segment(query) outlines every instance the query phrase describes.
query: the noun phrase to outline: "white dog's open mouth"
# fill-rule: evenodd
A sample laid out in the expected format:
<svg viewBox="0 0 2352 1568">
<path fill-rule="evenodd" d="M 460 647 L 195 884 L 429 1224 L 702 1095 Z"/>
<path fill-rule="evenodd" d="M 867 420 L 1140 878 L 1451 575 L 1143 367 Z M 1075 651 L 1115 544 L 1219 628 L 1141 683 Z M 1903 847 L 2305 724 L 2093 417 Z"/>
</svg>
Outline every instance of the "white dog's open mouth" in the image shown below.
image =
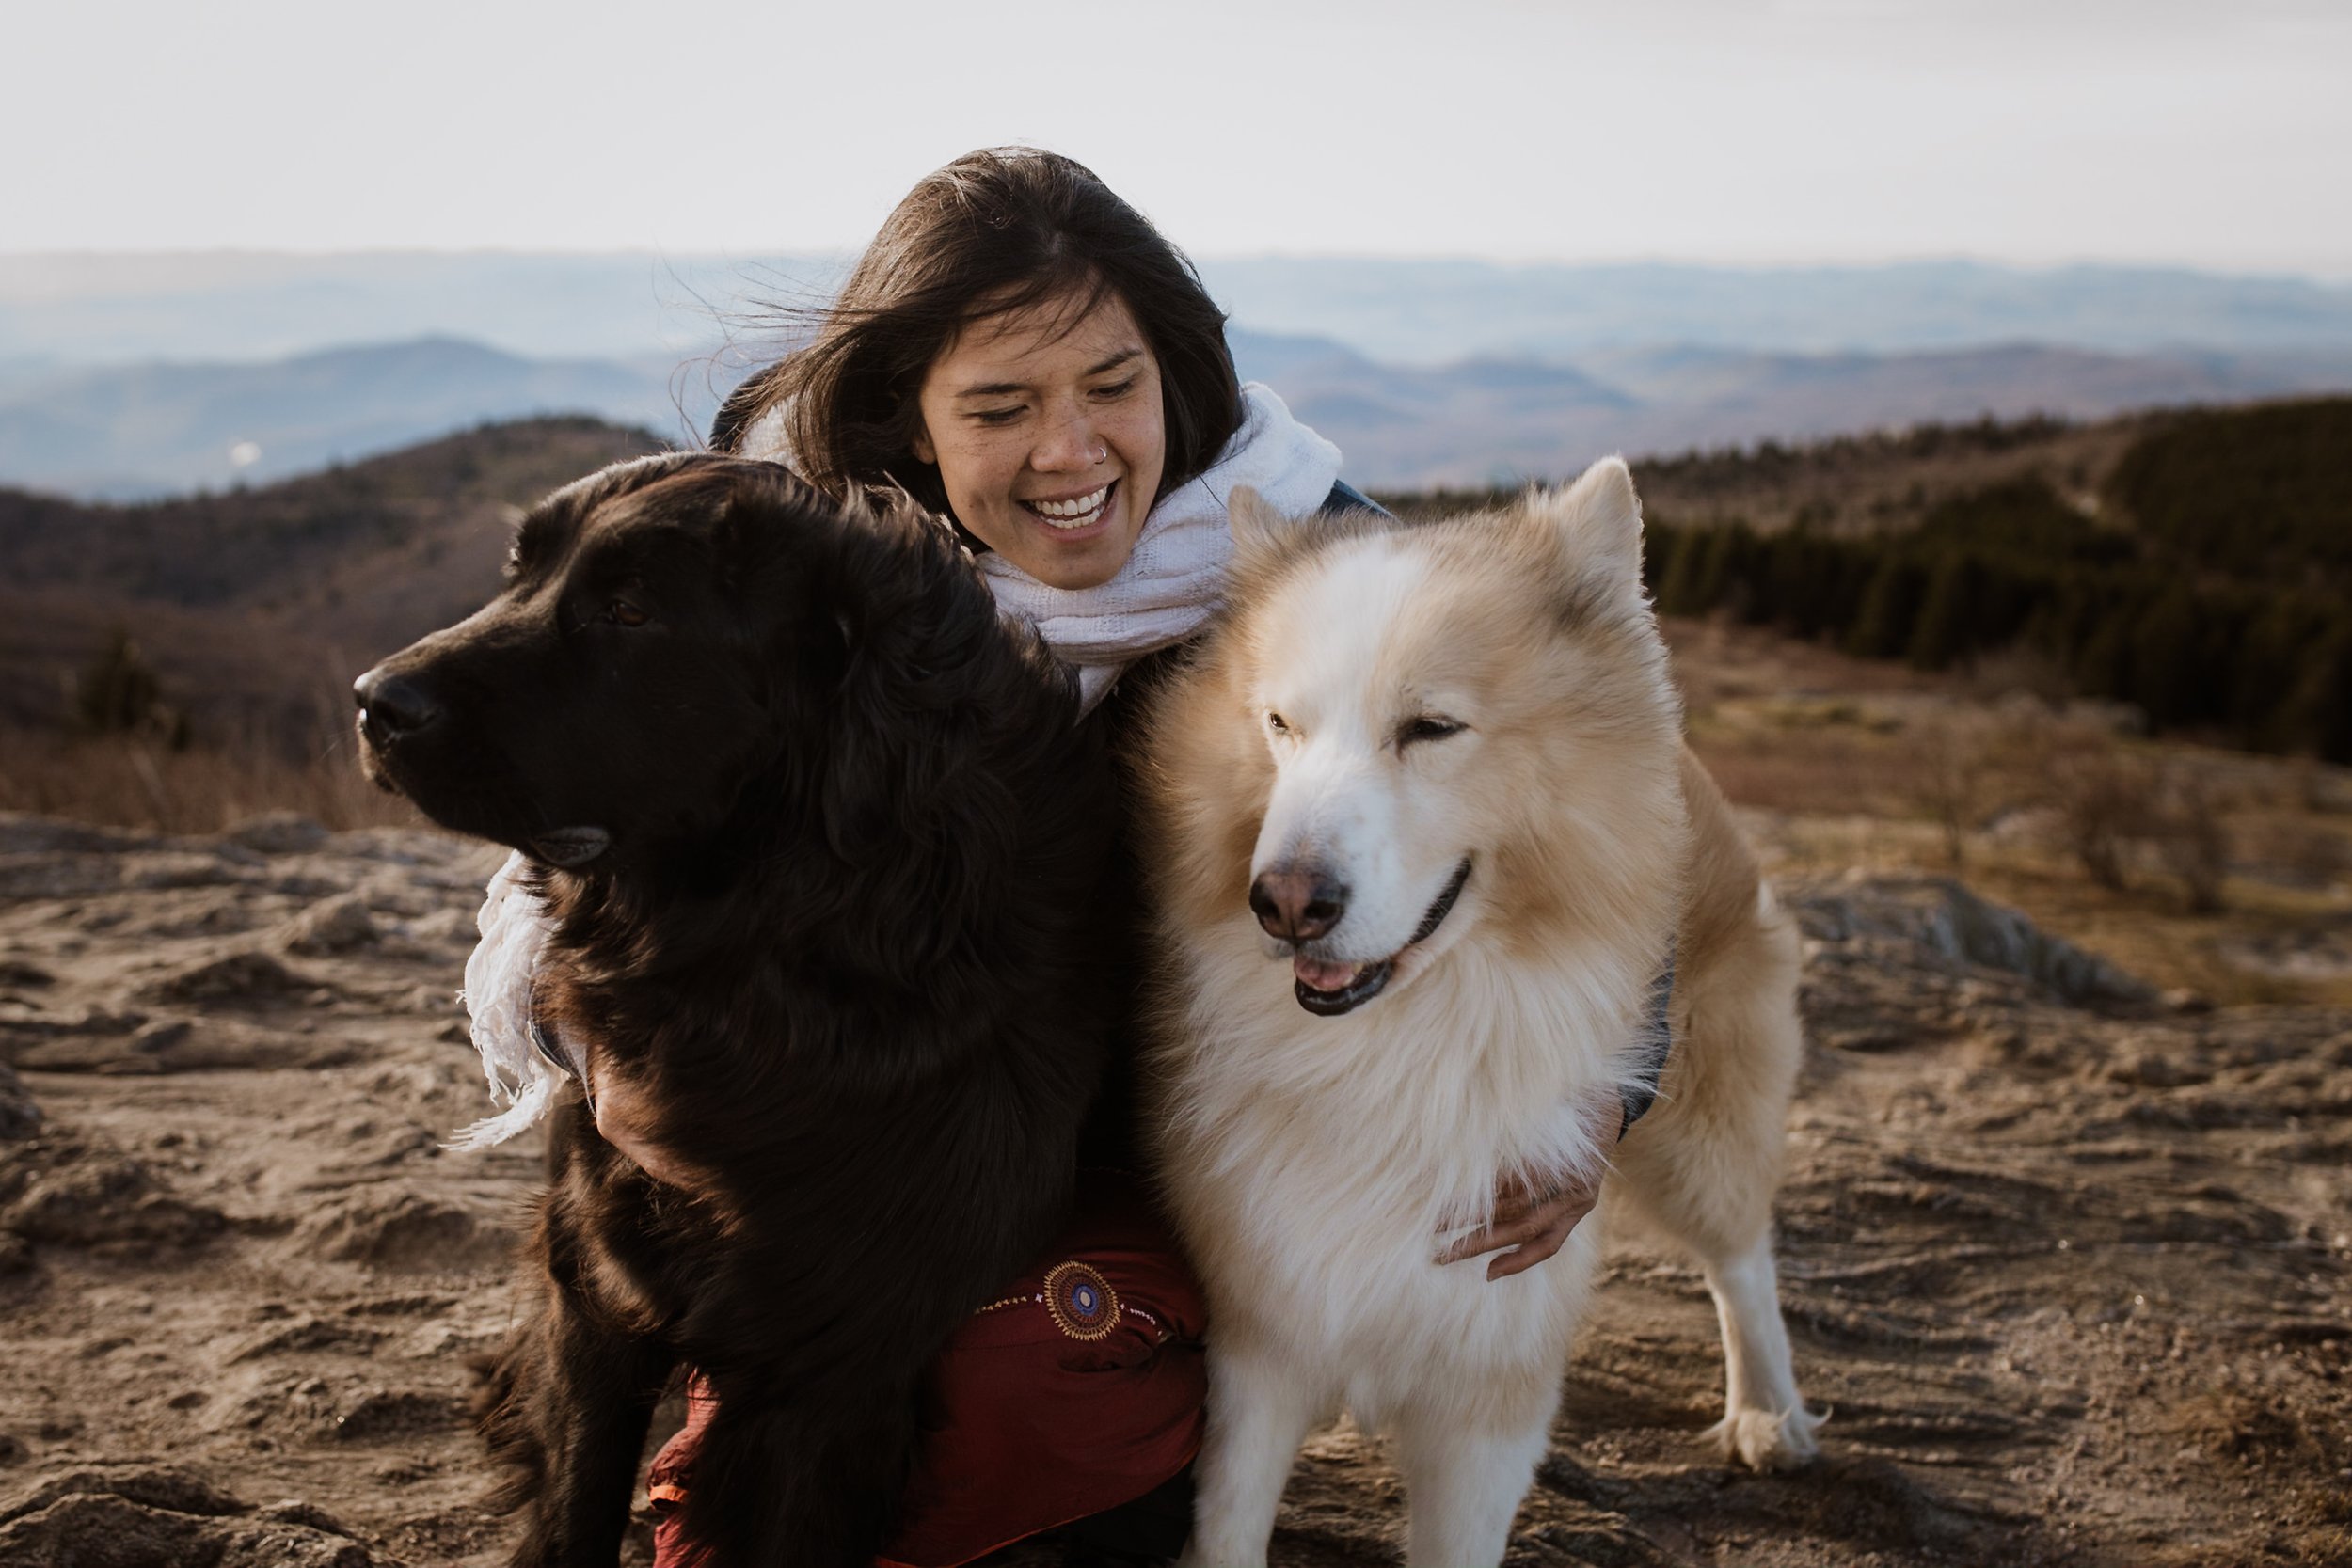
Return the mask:
<svg viewBox="0 0 2352 1568">
<path fill-rule="evenodd" d="M 1301 1007 L 1319 1016 L 1338 1016 L 1350 1011 L 1380 994 L 1392 976 L 1396 961 L 1406 948 L 1387 958 L 1359 965 L 1327 962 L 1300 955 L 1294 957 L 1295 994 Z M 1433 937 L 1454 907 L 1470 876 L 1471 860 L 1465 856 L 1406 944 L 1406 950 Z"/>
</svg>

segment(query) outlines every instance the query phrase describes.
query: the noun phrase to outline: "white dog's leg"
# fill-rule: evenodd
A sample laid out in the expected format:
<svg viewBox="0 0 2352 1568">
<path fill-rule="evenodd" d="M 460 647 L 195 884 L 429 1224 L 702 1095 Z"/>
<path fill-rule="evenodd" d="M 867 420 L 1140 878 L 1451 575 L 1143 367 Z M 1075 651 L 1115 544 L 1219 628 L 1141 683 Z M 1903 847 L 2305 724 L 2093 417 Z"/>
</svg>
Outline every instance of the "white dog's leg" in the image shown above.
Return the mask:
<svg viewBox="0 0 2352 1568">
<path fill-rule="evenodd" d="M 1326 1402 L 1276 1356 L 1220 1346 L 1213 1340 L 1208 1359 L 1207 1431 L 1197 1467 L 1194 1529 L 1180 1568 L 1263 1568 L 1279 1504 L 1301 1443 Z"/>
<path fill-rule="evenodd" d="M 1745 1252 L 1704 1266 L 1705 1278 L 1716 1304 L 1723 1331 L 1726 1369 L 1726 1409 L 1724 1418 L 1708 1434 L 1724 1454 L 1757 1469 L 1788 1468 L 1812 1459 L 1819 1450 L 1812 1432 L 1820 1419 L 1804 1408 L 1794 1379 L 1788 1338 L 1779 1307 L 1775 1264 L 1769 1231 Z"/>
<path fill-rule="evenodd" d="M 1423 1406 L 1400 1411 L 1395 1422 L 1398 1465 L 1406 1486 L 1408 1513 L 1407 1568 L 1489 1568 L 1502 1560 L 1515 1514 L 1532 1481 L 1534 1468 L 1545 1450 L 1555 1397 L 1537 1402 L 1534 1420 L 1502 1430 L 1470 1427 L 1458 1410 Z"/>
</svg>

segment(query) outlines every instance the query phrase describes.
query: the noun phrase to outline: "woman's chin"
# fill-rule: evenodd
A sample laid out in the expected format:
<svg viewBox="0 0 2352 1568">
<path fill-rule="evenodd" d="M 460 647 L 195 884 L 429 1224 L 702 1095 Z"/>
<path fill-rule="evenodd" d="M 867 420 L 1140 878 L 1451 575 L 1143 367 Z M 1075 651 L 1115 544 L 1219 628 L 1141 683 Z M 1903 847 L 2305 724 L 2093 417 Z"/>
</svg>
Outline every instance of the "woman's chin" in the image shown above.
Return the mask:
<svg viewBox="0 0 2352 1568">
<path fill-rule="evenodd" d="M 1001 554 L 1042 583 L 1063 591 L 1098 587 L 1118 574 L 1131 556 L 1138 531 L 1129 521 L 1122 515 L 1110 516 L 1082 530 L 1062 531 L 1025 514 L 1015 545 L 996 546 Z"/>
</svg>

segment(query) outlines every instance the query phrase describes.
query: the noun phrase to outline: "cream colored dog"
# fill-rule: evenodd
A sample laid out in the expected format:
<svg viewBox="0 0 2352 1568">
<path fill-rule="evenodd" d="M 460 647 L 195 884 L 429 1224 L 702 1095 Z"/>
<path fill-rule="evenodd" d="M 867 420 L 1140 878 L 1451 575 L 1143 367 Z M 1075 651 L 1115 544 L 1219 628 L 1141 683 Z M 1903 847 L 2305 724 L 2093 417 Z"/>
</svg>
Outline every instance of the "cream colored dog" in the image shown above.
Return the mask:
<svg viewBox="0 0 2352 1568">
<path fill-rule="evenodd" d="M 1710 1435 L 1750 1465 L 1795 1464 L 1815 1452 L 1777 1303 L 1769 1218 L 1799 1049 L 1796 946 L 1711 783 L 1684 747 L 1664 649 L 1640 581 L 1640 508 L 1625 465 L 1613 459 L 1513 509 L 1408 528 L 1372 515 L 1284 521 L 1237 491 L 1232 512 L 1238 550 L 1230 610 L 1192 670 L 1161 693 L 1145 743 L 1160 933 L 1170 960 L 1151 1058 L 1157 1167 L 1211 1299 L 1209 1424 L 1188 1561 L 1218 1568 L 1261 1562 L 1299 1442 L 1340 1406 L 1393 1433 L 1409 1500 L 1409 1564 L 1449 1568 L 1497 1562 L 1541 1452 L 1597 1259 L 1598 1224 L 1588 1221 L 1549 1262 L 1501 1281 L 1434 1260 L 1446 1241 L 1484 1222 L 1502 1175 L 1558 1180 L 1599 1165 L 1594 1132 L 1647 1061 L 1654 984 L 1672 966 L 1672 1046 L 1657 1105 L 1622 1142 L 1602 1201 L 1641 1210 L 1696 1254 L 1720 1311 L 1727 1363 L 1727 1411 Z"/>
</svg>

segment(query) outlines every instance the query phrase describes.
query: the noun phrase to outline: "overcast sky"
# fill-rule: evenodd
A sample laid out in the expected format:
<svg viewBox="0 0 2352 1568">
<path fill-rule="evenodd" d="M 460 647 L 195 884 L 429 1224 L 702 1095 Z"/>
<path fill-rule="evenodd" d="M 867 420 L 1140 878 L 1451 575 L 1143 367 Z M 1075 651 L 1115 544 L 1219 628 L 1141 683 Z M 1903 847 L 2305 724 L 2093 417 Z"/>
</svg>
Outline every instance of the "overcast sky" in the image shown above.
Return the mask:
<svg viewBox="0 0 2352 1568">
<path fill-rule="evenodd" d="M 777 252 L 855 248 L 914 177 L 974 145 L 1029 140 L 1082 158 L 1195 253 L 1434 254 L 1562 260 L 1854 261 L 1959 255 L 2027 262 L 2106 259 L 2352 277 L 2352 5 L 2341 0 L 1620 0 L 1609 6 L 1512 0 L 1032 4 L 1018 0 L 522 5 L 502 0 L 402 0 L 361 7 L 307 0 L 38 0 L 10 8 L 0 62 L 0 250 L 405 247 Z"/>
</svg>

